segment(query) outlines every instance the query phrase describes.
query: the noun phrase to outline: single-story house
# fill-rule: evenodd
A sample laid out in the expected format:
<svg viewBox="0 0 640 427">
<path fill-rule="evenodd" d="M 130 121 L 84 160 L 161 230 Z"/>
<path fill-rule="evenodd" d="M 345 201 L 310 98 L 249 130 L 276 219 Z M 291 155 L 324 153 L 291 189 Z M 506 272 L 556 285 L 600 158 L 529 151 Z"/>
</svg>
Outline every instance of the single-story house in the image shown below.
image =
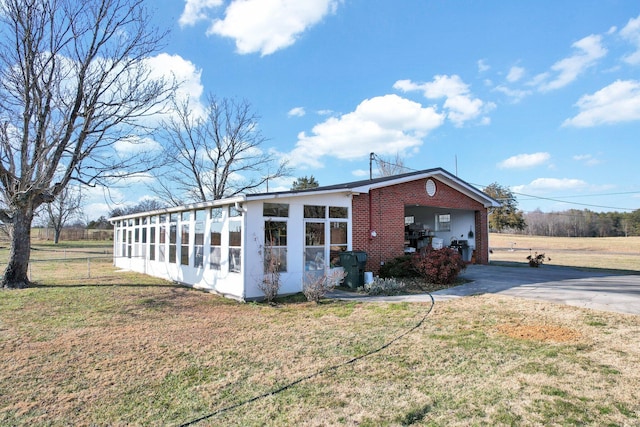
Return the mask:
<svg viewBox="0 0 640 427">
<path fill-rule="evenodd" d="M 451 246 L 459 250 L 466 262 L 488 263 L 488 208 L 499 206 L 499 202 L 440 167 L 411 173 L 309 189 L 241 195 L 224 199 L 111 218 L 114 229 L 114 263 L 117 267 L 156 276 L 244 301 L 263 298 L 259 286 L 265 275 L 265 253 L 277 258 L 281 284 L 280 295 L 301 292 L 304 280 L 311 274 L 341 267 L 341 253 L 348 251 L 366 252 L 366 270 L 375 274 L 386 261 L 429 245 L 434 247 Z"/>
</svg>

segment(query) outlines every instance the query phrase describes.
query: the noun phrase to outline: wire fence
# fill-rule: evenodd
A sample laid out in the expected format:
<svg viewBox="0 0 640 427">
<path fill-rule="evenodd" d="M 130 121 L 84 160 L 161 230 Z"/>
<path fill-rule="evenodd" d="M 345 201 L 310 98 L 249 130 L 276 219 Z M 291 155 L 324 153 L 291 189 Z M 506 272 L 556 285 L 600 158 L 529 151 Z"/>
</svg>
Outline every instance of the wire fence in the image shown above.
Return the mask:
<svg viewBox="0 0 640 427">
<path fill-rule="evenodd" d="M 101 248 L 90 250 L 64 249 L 32 249 L 28 270 L 28 277 L 31 282 L 54 283 L 76 282 L 81 280 L 92 279 L 113 275 L 115 271 L 113 264 L 113 257 L 111 249 Z M 0 274 L 6 269 L 8 260 L 0 263 Z"/>
<path fill-rule="evenodd" d="M 111 255 L 101 255 L 103 256 L 70 257 L 36 260 L 29 261 L 29 279 L 33 282 L 37 282 L 45 280 L 70 280 L 70 281 L 100 277 L 106 274 L 112 274 L 113 258 Z"/>
</svg>

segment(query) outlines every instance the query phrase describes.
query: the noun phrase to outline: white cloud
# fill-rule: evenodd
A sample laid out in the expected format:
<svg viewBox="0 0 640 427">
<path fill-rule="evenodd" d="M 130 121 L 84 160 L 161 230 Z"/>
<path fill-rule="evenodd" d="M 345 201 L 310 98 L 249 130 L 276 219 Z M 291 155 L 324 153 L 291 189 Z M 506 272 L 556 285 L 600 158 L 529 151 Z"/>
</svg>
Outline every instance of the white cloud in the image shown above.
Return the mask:
<svg viewBox="0 0 640 427">
<path fill-rule="evenodd" d="M 607 50 L 601 45 L 602 37 L 599 35 L 590 35 L 576 42 L 572 45 L 577 51 L 576 53 L 555 63 L 551 68 L 552 72 L 547 72 L 537 75 L 530 84 L 537 86 L 540 91 L 545 92 L 561 88 L 571 83 L 582 73 L 588 68 L 594 66 L 598 60 L 607 54 Z"/>
<path fill-rule="evenodd" d="M 97 186 L 82 186 L 83 204 L 83 213 L 86 218 L 90 220 L 94 220 L 102 216 L 108 217 L 109 213 L 115 206 L 115 205 L 124 201 L 125 197 L 120 189 L 112 187 L 104 187 L 99 185 Z"/>
<path fill-rule="evenodd" d="M 306 113 L 304 108 L 302 107 L 296 107 L 289 110 L 288 115 L 290 117 L 301 117 L 305 116 Z"/>
<path fill-rule="evenodd" d="M 627 63 L 634 65 L 640 64 L 640 15 L 636 18 L 630 19 L 626 26 L 620 30 L 620 34 L 623 38 L 635 45 L 636 51 L 628 55 L 623 58 Z"/>
<path fill-rule="evenodd" d="M 181 57 L 180 55 L 170 55 L 166 53 L 161 53 L 154 57 L 148 59 L 148 64 L 152 72 L 152 76 L 170 76 L 175 78 L 180 85 L 178 89 L 177 95 L 181 97 L 198 98 L 203 94 L 203 86 L 201 82 L 201 76 L 202 70 L 197 68 L 194 63 Z"/>
<path fill-rule="evenodd" d="M 353 112 L 337 117 L 331 117 L 313 127 L 311 136 L 303 132 L 299 134 L 296 146 L 288 156 L 292 165 L 308 165 L 314 167 L 322 167 L 322 157 L 331 156 L 347 160 L 359 158 L 373 152 L 383 155 L 394 155 L 399 152 L 415 149 L 422 144 L 422 139 L 432 130 L 442 125 L 444 117 L 432 107 L 424 107 L 418 103 L 392 94 L 363 100 Z"/>
<path fill-rule="evenodd" d="M 575 117 L 565 120 L 562 126 L 589 127 L 604 124 L 609 124 L 640 120 L 640 81 L 632 80 L 623 81 L 619 80 L 590 95 L 585 95 L 580 98 L 576 104 L 580 111 Z"/>
<path fill-rule="evenodd" d="M 508 169 L 519 169 L 535 167 L 545 163 L 551 158 L 550 154 L 546 152 L 537 152 L 539 153 L 525 154 L 521 154 L 513 156 L 499 163 L 498 166 L 499 168 Z"/>
<path fill-rule="evenodd" d="M 468 85 L 458 76 L 436 75 L 432 82 L 420 83 L 415 83 L 409 80 L 400 80 L 395 83 L 393 88 L 404 92 L 415 91 L 422 91 L 424 96 L 429 99 L 437 99 L 446 98 L 443 107 L 447 112 L 447 118 L 453 122 L 456 126 L 461 126 L 467 121 L 477 118 L 481 115 L 490 111 L 495 108 L 495 104 L 491 103 L 486 103 L 478 98 L 474 98 L 470 92 Z"/>
<path fill-rule="evenodd" d="M 189 101 L 189 104 L 194 113 L 199 116 L 204 114 L 205 108 L 201 103 L 200 99 L 203 93 L 204 89 L 201 79 L 202 70 L 197 68 L 194 63 L 183 58 L 179 55 L 171 55 L 164 53 L 158 55 L 147 60 L 147 65 L 151 71 L 151 78 L 158 79 L 163 78 L 167 80 L 174 80 L 180 85 L 176 91 L 175 95 L 177 102 Z M 160 106 L 166 111 L 161 114 L 157 114 L 153 119 L 158 121 L 170 114 L 169 105 Z"/>
<path fill-rule="evenodd" d="M 182 14 L 179 19 L 180 26 L 191 26 L 200 21 L 207 20 L 209 19 L 207 12 L 211 9 L 221 6 L 223 4 L 223 0 L 185 0 L 185 7 Z"/>
<path fill-rule="evenodd" d="M 90 221 L 92 220 L 96 220 L 102 216 L 107 217 L 109 216 L 110 208 L 106 203 L 89 203 L 84 205 L 82 209 L 84 217 Z"/>
<path fill-rule="evenodd" d="M 259 53 L 263 56 L 268 55 L 292 45 L 301 34 L 314 25 L 318 23 L 327 15 L 336 11 L 340 0 L 233 0 L 226 9 L 224 19 L 215 19 L 206 34 L 213 34 L 234 39 L 237 52 L 241 54 Z"/>
<path fill-rule="evenodd" d="M 121 139 L 114 143 L 114 147 L 117 153 L 124 156 L 128 156 L 135 154 L 161 151 L 162 147 L 158 142 L 150 138 L 141 138 L 136 136 L 132 136 L 127 138 Z"/>
<path fill-rule="evenodd" d="M 512 89 L 502 85 L 501 85 L 494 88 L 495 91 L 500 92 L 511 98 L 512 102 L 516 103 L 520 101 L 531 94 L 531 91 L 528 90 Z"/>
<path fill-rule="evenodd" d="M 513 66 L 510 70 L 506 78 L 511 83 L 519 81 L 523 76 L 525 72 L 525 70 L 523 67 Z"/>
<path fill-rule="evenodd" d="M 132 185 L 145 184 L 150 184 L 155 183 L 156 179 L 151 173 L 145 172 L 133 174 L 128 175 L 124 174 L 121 178 L 117 178 L 117 185 L 121 186 L 124 188 L 128 187 Z"/>
<path fill-rule="evenodd" d="M 601 163 L 601 161 L 590 154 L 584 154 L 580 155 L 576 155 L 572 158 L 576 161 L 582 162 L 583 163 L 587 166 L 594 166 Z"/>
<path fill-rule="evenodd" d="M 481 59 L 477 61 L 478 71 L 482 73 L 483 72 L 487 71 L 491 68 L 486 62 L 486 60 L 482 59 Z"/>
<path fill-rule="evenodd" d="M 352 175 L 359 178 L 366 177 L 370 176 L 369 175 L 369 171 L 367 170 L 361 169 L 357 169 L 352 171 Z"/>
<path fill-rule="evenodd" d="M 565 178 L 538 178 L 527 184 L 513 187 L 513 191 L 519 193 L 542 193 L 558 191 L 574 191 L 586 189 L 590 186 L 585 181 L 577 179 Z"/>
</svg>

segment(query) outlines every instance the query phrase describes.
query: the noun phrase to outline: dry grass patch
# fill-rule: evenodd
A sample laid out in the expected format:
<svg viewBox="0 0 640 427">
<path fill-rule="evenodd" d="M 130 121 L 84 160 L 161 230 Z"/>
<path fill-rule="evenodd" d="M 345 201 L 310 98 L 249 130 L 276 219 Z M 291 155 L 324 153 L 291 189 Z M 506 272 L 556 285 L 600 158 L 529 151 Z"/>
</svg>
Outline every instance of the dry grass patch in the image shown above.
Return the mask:
<svg viewBox="0 0 640 427">
<path fill-rule="evenodd" d="M 495 233 L 490 233 L 489 240 L 491 250 L 490 261 L 495 262 L 513 262 L 527 264 L 526 256 L 535 252 L 542 253 L 551 258 L 549 264 L 576 267 L 626 270 L 631 271 L 640 271 L 640 236 L 626 237 L 591 238 L 579 238 L 532 236 Z"/>
<path fill-rule="evenodd" d="M 320 303 L 282 303 L 278 306 L 239 303 L 144 276 L 115 274 L 105 286 L 103 278 L 69 286 L 57 282 L 26 290 L 0 292 L 0 425 L 177 425 L 224 410 L 197 425 L 275 426 L 306 425 L 386 426 L 390 425 L 636 425 L 640 423 L 640 318 L 493 295 L 470 297 L 436 305 L 422 326 L 379 353 L 375 350 L 416 325 L 429 309 L 430 304 L 331 302 Z M 299 383 L 276 394 L 243 405 L 248 399 L 277 389 L 298 379 L 369 353 L 373 354 Z"/>
<path fill-rule="evenodd" d="M 509 337 L 514 338 L 525 339 L 546 342 L 556 342 L 560 343 L 564 342 L 577 341 L 581 336 L 575 329 L 565 327 L 552 325 L 529 324 L 525 325 L 516 325 L 506 324 L 497 326 L 496 330 L 501 333 Z"/>
</svg>

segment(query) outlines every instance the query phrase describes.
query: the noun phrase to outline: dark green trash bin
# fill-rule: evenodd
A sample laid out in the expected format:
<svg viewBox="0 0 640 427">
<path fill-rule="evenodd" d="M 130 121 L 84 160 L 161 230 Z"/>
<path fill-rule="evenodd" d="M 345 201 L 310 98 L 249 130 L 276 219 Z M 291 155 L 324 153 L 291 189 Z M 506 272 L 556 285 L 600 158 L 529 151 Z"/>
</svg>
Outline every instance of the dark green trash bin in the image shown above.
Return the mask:
<svg viewBox="0 0 640 427">
<path fill-rule="evenodd" d="M 344 281 L 344 285 L 354 289 L 364 286 L 364 272 L 366 267 L 367 255 L 365 251 L 346 251 L 340 253 L 340 260 L 346 274 Z"/>
</svg>

